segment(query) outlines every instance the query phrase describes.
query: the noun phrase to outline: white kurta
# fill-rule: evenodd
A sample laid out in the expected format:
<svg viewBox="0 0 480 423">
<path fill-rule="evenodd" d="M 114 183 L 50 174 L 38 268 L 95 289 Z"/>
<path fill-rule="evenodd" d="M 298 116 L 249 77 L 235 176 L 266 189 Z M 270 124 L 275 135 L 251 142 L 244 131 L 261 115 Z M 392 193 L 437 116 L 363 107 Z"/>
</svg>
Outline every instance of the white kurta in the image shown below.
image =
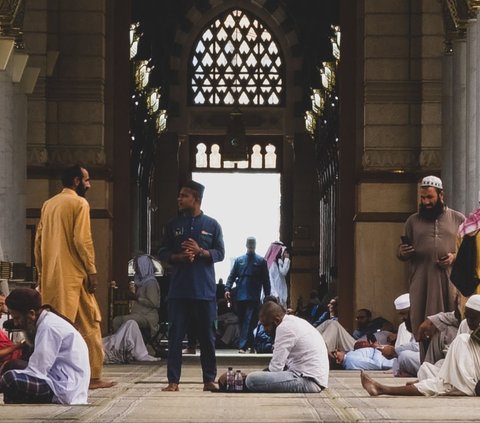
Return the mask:
<svg viewBox="0 0 480 423">
<path fill-rule="evenodd" d="M 29 360 L 27 368 L 23 370 L 13 370 L 17 373 L 23 373 L 46 381 L 54 393 L 53 402 L 64 404 L 87 404 L 88 390 L 90 379 L 90 369 L 88 349 L 84 339 L 74 327 L 64 319 L 54 313 L 44 310 L 40 315 L 37 321 L 37 331 L 35 336 L 34 351 Z"/>
<path fill-rule="evenodd" d="M 471 339 L 469 334 L 459 334 L 454 340 L 449 348 L 445 359 L 437 374 L 431 373 L 429 378 L 422 380 L 415 385 L 419 392 L 427 396 L 442 395 L 458 395 L 475 396 L 475 388 L 477 383 L 480 379 L 480 345 Z M 430 370 L 435 369 L 430 364 Z M 418 375 L 421 376 L 420 370 Z"/>
<path fill-rule="evenodd" d="M 403 322 L 398 326 L 397 336 L 395 344 L 395 348 L 397 348 L 405 344 L 410 343 L 415 341 L 415 339 L 413 335 L 407 328 L 405 322 Z"/>
<path fill-rule="evenodd" d="M 290 268 L 290 258 L 281 259 L 281 258 L 272 263 L 269 269 L 269 273 L 271 286 L 271 294 L 279 299 L 280 304 L 285 307 L 287 306 L 287 302 L 288 292 L 286 281 L 286 276 Z"/>
</svg>

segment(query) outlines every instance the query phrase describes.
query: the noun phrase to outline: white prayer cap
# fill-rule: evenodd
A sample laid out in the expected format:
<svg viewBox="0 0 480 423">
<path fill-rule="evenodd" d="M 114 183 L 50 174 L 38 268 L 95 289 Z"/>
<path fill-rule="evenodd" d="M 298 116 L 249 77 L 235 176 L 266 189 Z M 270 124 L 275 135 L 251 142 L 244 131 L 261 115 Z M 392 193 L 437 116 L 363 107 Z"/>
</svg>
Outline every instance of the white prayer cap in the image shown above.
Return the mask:
<svg viewBox="0 0 480 423">
<path fill-rule="evenodd" d="M 443 187 L 442 180 L 435 176 L 431 175 L 423 178 L 420 185 L 422 187 L 434 187 L 443 190 Z"/>
<path fill-rule="evenodd" d="M 399 311 L 401 310 L 408 309 L 410 306 L 410 298 L 409 293 L 406 293 L 401 295 L 394 300 L 395 309 Z"/>
<path fill-rule="evenodd" d="M 480 295 L 473 295 L 469 297 L 465 305 L 465 307 L 467 307 L 469 308 L 480 312 Z"/>
</svg>

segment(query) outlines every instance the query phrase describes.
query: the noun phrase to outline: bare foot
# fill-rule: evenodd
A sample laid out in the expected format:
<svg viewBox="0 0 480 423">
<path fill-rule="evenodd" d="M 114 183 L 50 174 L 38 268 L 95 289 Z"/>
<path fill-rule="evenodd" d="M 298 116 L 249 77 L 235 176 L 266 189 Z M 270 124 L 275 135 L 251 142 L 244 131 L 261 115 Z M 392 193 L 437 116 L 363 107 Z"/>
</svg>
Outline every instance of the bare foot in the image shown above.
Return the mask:
<svg viewBox="0 0 480 423">
<path fill-rule="evenodd" d="M 413 384 L 419 383 L 419 382 L 418 378 L 417 380 L 406 382 L 406 386 L 415 385 Z"/>
<path fill-rule="evenodd" d="M 370 378 L 366 373 L 362 371 L 361 374 L 361 382 L 364 389 L 372 396 L 377 396 L 380 394 L 378 389 L 379 387 L 377 382 Z"/>
<path fill-rule="evenodd" d="M 219 390 L 219 389 L 215 384 L 214 382 L 206 382 L 208 383 L 204 383 L 203 391 L 218 392 Z"/>
<path fill-rule="evenodd" d="M 107 381 L 100 379 L 92 379 L 90 380 L 89 389 L 92 390 L 106 388 L 110 388 L 116 385 L 117 383 L 118 382 Z"/>
<path fill-rule="evenodd" d="M 168 392 L 179 391 L 179 389 L 178 384 L 174 383 L 170 383 L 164 388 L 162 388 L 162 391 Z"/>
</svg>

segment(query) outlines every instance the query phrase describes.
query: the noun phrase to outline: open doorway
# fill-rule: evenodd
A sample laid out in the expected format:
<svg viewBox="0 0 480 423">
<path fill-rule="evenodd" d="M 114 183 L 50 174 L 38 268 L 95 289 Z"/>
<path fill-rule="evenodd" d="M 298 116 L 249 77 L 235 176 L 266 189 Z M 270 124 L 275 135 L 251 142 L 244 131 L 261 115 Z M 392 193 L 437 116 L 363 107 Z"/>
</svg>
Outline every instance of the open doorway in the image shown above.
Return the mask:
<svg viewBox="0 0 480 423">
<path fill-rule="evenodd" d="M 281 194 L 279 173 L 223 173 L 194 172 L 191 178 L 203 184 L 206 187 L 201 209 L 208 215 L 216 219 L 222 226 L 225 244 L 225 260 L 215 265 L 216 279 L 222 278 L 226 281 L 235 258 L 246 253 L 245 243 L 247 236 L 254 236 L 257 240 L 257 254 L 263 256 L 271 242 L 280 239 L 280 206 Z"/>
</svg>

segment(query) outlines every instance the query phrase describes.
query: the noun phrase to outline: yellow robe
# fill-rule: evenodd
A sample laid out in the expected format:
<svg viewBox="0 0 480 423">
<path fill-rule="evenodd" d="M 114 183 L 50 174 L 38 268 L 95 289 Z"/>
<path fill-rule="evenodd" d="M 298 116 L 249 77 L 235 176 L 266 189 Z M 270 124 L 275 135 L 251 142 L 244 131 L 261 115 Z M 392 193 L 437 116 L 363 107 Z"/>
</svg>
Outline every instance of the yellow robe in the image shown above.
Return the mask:
<svg viewBox="0 0 480 423">
<path fill-rule="evenodd" d="M 37 228 L 35 243 L 35 257 L 38 274 L 39 286 L 43 303 L 50 305 L 73 322 L 84 338 L 88 346 L 92 378 L 100 378 L 103 365 L 103 351 L 100 326 L 101 316 L 99 308 L 94 295 L 87 291 L 87 274 L 96 274 L 94 246 L 91 234 L 90 215 L 90 208 L 88 202 L 73 190 L 64 187 L 62 192 L 45 202 L 42 208 L 41 218 Z"/>
</svg>

